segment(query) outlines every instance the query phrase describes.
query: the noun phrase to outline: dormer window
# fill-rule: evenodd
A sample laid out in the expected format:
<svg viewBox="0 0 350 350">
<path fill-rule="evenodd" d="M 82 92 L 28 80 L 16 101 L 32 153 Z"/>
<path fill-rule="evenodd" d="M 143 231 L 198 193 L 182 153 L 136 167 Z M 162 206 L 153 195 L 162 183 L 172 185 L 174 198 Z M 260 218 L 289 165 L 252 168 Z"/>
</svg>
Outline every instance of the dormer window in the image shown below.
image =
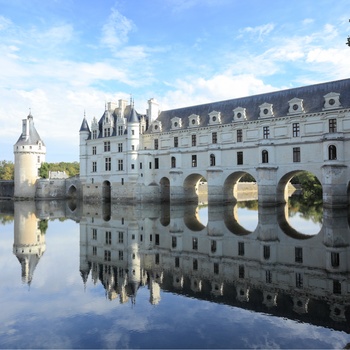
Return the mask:
<svg viewBox="0 0 350 350">
<path fill-rule="evenodd" d="M 238 107 L 233 110 L 234 117 L 233 115 L 233 120 L 236 121 L 241 121 L 246 120 L 246 108 Z"/>
<path fill-rule="evenodd" d="M 210 125 L 221 124 L 221 113 L 216 111 L 213 111 L 209 113 L 209 123 Z"/>
<path fill-rule="evenodd" d="M 172 127 L 172 129 L 178 129 L 182 127 L 182 119 L 177 117 L 175 117 L 171 119 Z"/>
<path fill-rule="evenodd" d="M 268 103 L 263 103 L 263 104 L 259 106 L 260 110 L 260 118 L 265 118 L 272 117 L 273 115 L 273 105 Z"/>
<path fill-rule="evenodd" d="M 324 102 L 324 110 L 329 109 L 341 108 L 340 98 L 340 94 L 339 93 L 331 92 L 324 96 L 325 101 Z"/>
<path fill-rule="evenodd" d="M 159 121 L 155 121 L 153 124 L 153 132 L 161 132 L 162 130 L 162 123 Z"/>
<path fill-rule="evenodd" d="M 188 117 L 189 119 L 189 127 L 198 127 L 200 123 L 200 119 L 199 115 L 198 115 L 193 114 Z"/>
<path fill-rule="evenodd" d="M 294 98 L 289 101 L 288 100 L 289 106 L 288 114 L 293 114 L 304 113 L 305 111 L 303 107 L 303 100 L 298 98 Z"/>
</svg>

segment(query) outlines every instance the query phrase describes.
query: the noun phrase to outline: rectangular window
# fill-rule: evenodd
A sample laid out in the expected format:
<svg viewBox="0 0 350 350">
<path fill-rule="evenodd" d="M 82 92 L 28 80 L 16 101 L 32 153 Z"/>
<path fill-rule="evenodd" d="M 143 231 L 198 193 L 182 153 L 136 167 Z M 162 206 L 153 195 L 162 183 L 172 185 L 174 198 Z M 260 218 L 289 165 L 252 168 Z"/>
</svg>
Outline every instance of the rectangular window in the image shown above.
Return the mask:
<svg viewBox="0 0 350 350">
<path fill-rule="evenodd" d="M 118 134 L 119 136 L 123 135 L 123 126 L 118 126 Z"/>
<path fill-rule="evenodd" d="M 154 139 L 154 149 L 158 150 L 159 147 L 159 143 L 158 139 Z"/>
<path fill-rule="evenodd" d="M 174 147 L 178 147 L 178 137 L 174 137 Z"/>
<path fill-rule="evenodd" d="M 123 143 L 118 143 L 118 152 L 123 152 Z"/>
<path fill-rule="evenodd" d="M 300 147 L 294 147 L 293 150 L 293 162 L 300 162 Z"/>
<path fill-rule="evenodd" d="M 112 158 L 108 157 L 106 158 L 105 159 L 105 170 L 107 171 L 111 171 L 111 159 Z"/>
<path fill-rule="evenodd" d="M 302 247 L 295 247 L 295 262 L 300 263 L 304 262 L 303 261 L 303 252 Z"/>
<path fill-rule="evenodd" d="M 217 132 L 213 132 L 212 135 L 212 142 L 213 144 L 217 144 Z"/>
<path fill-rule="evenodd" d="M 159 169 L 159 158 L 155 158 L 155 169 Z"/>
<path fill-rule="evenodd" d="M 263 256 L 265 260 L 268 260 L 270 257 L 270 246 L 264 245 L 263 248 Z"/>
<path fill-rule="evenodd" d="M 142 162 L 140 162 L 139 165 L 139 169 L 142 169 Z"/>
<path fill-rule="evenodd" d="M 97 254 L 97 247 L 95 246 L 92 247 L 93 251 L 93 255 L 96 256 Z"/>
<path fill-rule="evenodd" d="M 104 142 L 104 152 L 109 152 L 110 150 L 110 141 L 106 141 L 108 142 Z"/>
<path fill-rule="evenodd" d="M 152 169 L 152 162 L 149 162 L 149 169 Z"/>
<path fill-rule="evenodd" d="M 179 257 L 175 257 L 175 266 L 176 268 L 180 267 L 180 261 Z"/>
<path fill-rule="evenodd" d="M 337 120 L 335 118 L 331 118 L 330 120 L 329 118 L 329 133 L 336 133 L 337 131 Z"/>
<path fill-rule="evenodd" d="M 268 139 L 270 134 L 269 127 L 270 126 L 264 126 L 263 129 L 263 137 L 264 139 Z"/>
<path fill-rule="evenodd" d="M 121 262 L 123 259 L 123 252 L 124 251 L 120 250 L 118 252 L 118 258 Z"/>
<path fill-rule="evenodd" d="M 191 138 L 192 146 L 196 146 L 196 135 L 191 135 Z"/>
<path fill-rule="evenodd" d="M 109 137 L 110 135 L 110 128 L 106 128 L 105 127 L 104 132 L 105 137 Z"/>
<path fill-rule="evenodd" d="M 123 244 L 124 242 L 124 236 L 122 231 L 119 231 L 118 234 L 118 242 L 119 244 Z"/>
<path fill-rule="evenodd" d="M 219 274 L 219 264 L 218 263 L 214 263 L 213 268 L 214 274 Z"/>
<path fill-rule="evenodd" d="M 333 293 L 336 294 L 341 294 L 341 282 L 338 280 L 333 280 Z"/>
<path fill-rule="evenodd" d="M 243 153 L 244 152 L 240 151 L 238 152 L 237 153 L 237 165 L 242 165 L 243 163 Z"/>
<path fill-rule="evenodd" d="M 172 248 L 176 248 L 177 246 L 177 237 L 173 236 L 172 237 Z"/>
<path fill-rule="evenodd" d="M 243 256 L 244 256 L 245 252 L 244 251 L 244 242 L 238 242 L 238 255 Z"/>
<path fill-rule="evenodd" d="M 193 259 L 193 269 L 194 271 L 198 270 L 198 260 L 197 259 Z"/>
<path fill-rule="evenodd" d="M 214 253 L 217 251 L 217 242 L 215 240 L 211 240 L 211 252 Z"/>
<path fill-rule="evenodd" d="M 123 171 L 123 160 L 119 159 L 118 162 L 118 171 Z"/>
<path fill-rule="evenodd" d="M 92 238 L 93 240 L 97 240 L 97 229 L 92 229 Z"/>
<path fill-rule="evenodd" d="M 296 287 L 298 288 L 302 288 L 303 286 L 303 275 L 301 273 L 297 273 L 295 274 L 296 280 Z"/>
<path fill-rule="evenodd" d="M 110 245 L 111 245 L 112 236 L 111 235 L 111 231 L 106 231 L 105 234 L 105 244 Z"/>
<path fill-rule="evenodd" d="M 96 139 L 97 137 L 97 130 L 93 130 L 92 135 L 93 137 L 91 138 Z"/>
<path fill-rule="evenodd" d="M 135 146 L 133 144 L 131 147 L 132 152 L 133 151 L 135 150 Z"/>
<path fill-rule="evenodd" d="M 105 250 L 104 253 L 104 260 L 107 261 L 111 261 L 111 251 L 107 250 Z"/>
<path fill-rule="evenodd" d="M 270 270 L 266 270 L 266 283 L 271 283 L 272 281 L 272 275 Z"/>
<path fill-rule="evenodd" d="M 155 234 L 155 245 L 159 245 L 160 243 L 160 241 L 159 234 Z"/>
<path fill-rule="evenodd" d="M 239 278 L 244 278 L 245 276 L 245 270 L 244 265 L 239 265 Z"/>
<path fill-rule="evenodd" d="M 95 155 L 96 155 L 97 151 L 97 150 L 96 146 L 93 146 L 92 149 L 92 154 Z"/>
<path fill-rule="evenodd" d="M 243 138 L 242 129 L 238 129 L 237 132 L 237 142 L 242 142 L 243 140 Z"/>
<path fill-rule="evenodd" d="M 194 250 L 198 250 L 198 239 L 195 237 L 193 237 L 192 240 L 192 249 Z"/>
<path fill-rule="evenodd" d="M 97 170 L 97 162 L 92 162 L 92 172 L 96 172 Z"/>
<path fill-rule="evenodd" d="M 158 265 L 159 265 L 160 260 L 160 256 L 158 252 L 155 256 L 155 264 Z"/>
<path fill-rule="evenodd" d="M 192 167 L 197 167 L 197 156 L 196 155 L 192 155 Z"/>
<path fill-rule="evenodd" d="M 299 137 L 300 135 L 300 127 L 299 123 L 293 123 L 293 137 Z"/>
<path fill-rule="evenodd" d="M 331 252 L 331 263 L 332 267 L 339 267 L 339 263 L 340 261 L 339 257 L 339 253 L 335 252 Z"/>
</svg>

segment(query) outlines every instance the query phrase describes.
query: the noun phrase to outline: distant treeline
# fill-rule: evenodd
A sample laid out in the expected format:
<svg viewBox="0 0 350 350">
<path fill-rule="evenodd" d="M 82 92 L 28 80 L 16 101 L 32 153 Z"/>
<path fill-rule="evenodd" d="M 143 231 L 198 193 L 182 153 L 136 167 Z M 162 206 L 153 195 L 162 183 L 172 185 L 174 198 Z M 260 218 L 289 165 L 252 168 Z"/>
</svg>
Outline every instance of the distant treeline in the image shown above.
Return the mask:
<svg viewBox="0 0 350 350">
<path fill-rule="evenodd" d="M 65 171 L 68 176 L 74 176 L 79 174 L 79 162 L 70 162 L 48 163 L 44 162 L 41 166 L 39 170 L 39 176 L 43 178 L 49 178 L 49 171 Z M 2 160 L 4 161 L 0 161 L 0 180 L 14 180 L 14 163 L 10 161 Z"/>
</svg>

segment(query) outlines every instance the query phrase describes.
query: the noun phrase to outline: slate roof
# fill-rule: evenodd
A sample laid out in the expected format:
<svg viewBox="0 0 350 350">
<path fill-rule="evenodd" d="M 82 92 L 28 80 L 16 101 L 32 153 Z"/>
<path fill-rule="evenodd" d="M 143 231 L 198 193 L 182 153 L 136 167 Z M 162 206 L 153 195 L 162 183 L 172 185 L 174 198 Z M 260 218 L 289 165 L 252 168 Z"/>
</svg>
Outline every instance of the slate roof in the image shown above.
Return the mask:
<svg viewBox="0 0 350 350">
<path fill-rule="evenodd" d="M 260 110 L 259 106 L 265 103 L 273 104 L 273 108 L 274 118 L 282 117 L 288 115 L 289 105 L 288 101 L 294 98 L 303 99 L 303 104 L 305 113 L 312 113 L 322 111 L 324 103 L 324 95 L 333 92 L 340 94 L 340 102 L 343 108 L 350 108 L 350 79 L 340 80 L 296 88 L 267 93 L 246 97 L 238 98 L 222 101 L 187 107 L 163 111 L 156 120 L 162 122 L 162 132 L 171 131 L 171 119 L 177 117 L 182 119 L 182 126 L 180 129 L 186 129 L 189 125 L 189 121 L 188 117 L 192 114 L 200 115 L 200 125 L 197 127 L 203 127 L 207 126 L 209 122 L 209 118 L 208 114 L 213 111 L 221 112 L 221 125 L 233 122 L 233 110 L 238 107 L 246 108 L 246 121 L 259 120 Z M 152 133 L 152 126 L 151 126 L 146 133 Z"/>
<path fill-rule="evenodd" d="M 83 120 L 79 131 L 81 132 L 84 131 L 90 132 L 90 129 L 87 121 L 85 115 Z"/>
<path fill-rule="evenodd" d="M 42 145 L 45 146 L 44 142 L 43 142 L 34 126 L 33 116 L 30 113 L 27 118 L 29 121 L 28 125 L 29 129 L 29 136 L 28 138 L 24 138 L 22 133 L 19 138 L 15 145 L 35 145 L 39 143 L 37 142 L 41 142 Z"/>
</svg>

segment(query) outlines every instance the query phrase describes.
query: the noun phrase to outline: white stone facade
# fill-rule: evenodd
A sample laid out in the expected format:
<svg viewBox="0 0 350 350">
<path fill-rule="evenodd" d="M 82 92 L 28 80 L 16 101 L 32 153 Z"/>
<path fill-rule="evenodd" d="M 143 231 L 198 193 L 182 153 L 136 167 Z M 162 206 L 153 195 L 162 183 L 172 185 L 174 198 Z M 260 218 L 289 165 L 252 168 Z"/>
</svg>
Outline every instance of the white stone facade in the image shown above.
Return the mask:
<svg viewBox="0 0 350 350">
<path fill-rule="evenodd" d="M 246 172 L 255 178 L 258 186 L 259 199 L 260 203 L 277 203 L 285 201 L 286 186 L 291 178 L 301 171 L 309 171 L 317 176 L 323 187 L 324 203 L 331 205 L 345 205 L 349 202 L 347 191 L 350 175 L 350 79 L 332 82 L 224 101 L 160 112 L 154 99 L 149 100 L 149 108 L 145 115 L 137 114 L 132 106 L 120 101 L 117 109 L 110 103 L 101 119 L 93 121 L 90 128 L 85 117 L 80 132 L 80 157 L 83 198 L 97 200 L 105 198 L 117 201 L 165 201 L 178 202 L 198 200 L 198 183 L 204 178 L 208 184 L 208 202 L 234 201 L 236 194 L 236 184 Z"/>
</svg>

